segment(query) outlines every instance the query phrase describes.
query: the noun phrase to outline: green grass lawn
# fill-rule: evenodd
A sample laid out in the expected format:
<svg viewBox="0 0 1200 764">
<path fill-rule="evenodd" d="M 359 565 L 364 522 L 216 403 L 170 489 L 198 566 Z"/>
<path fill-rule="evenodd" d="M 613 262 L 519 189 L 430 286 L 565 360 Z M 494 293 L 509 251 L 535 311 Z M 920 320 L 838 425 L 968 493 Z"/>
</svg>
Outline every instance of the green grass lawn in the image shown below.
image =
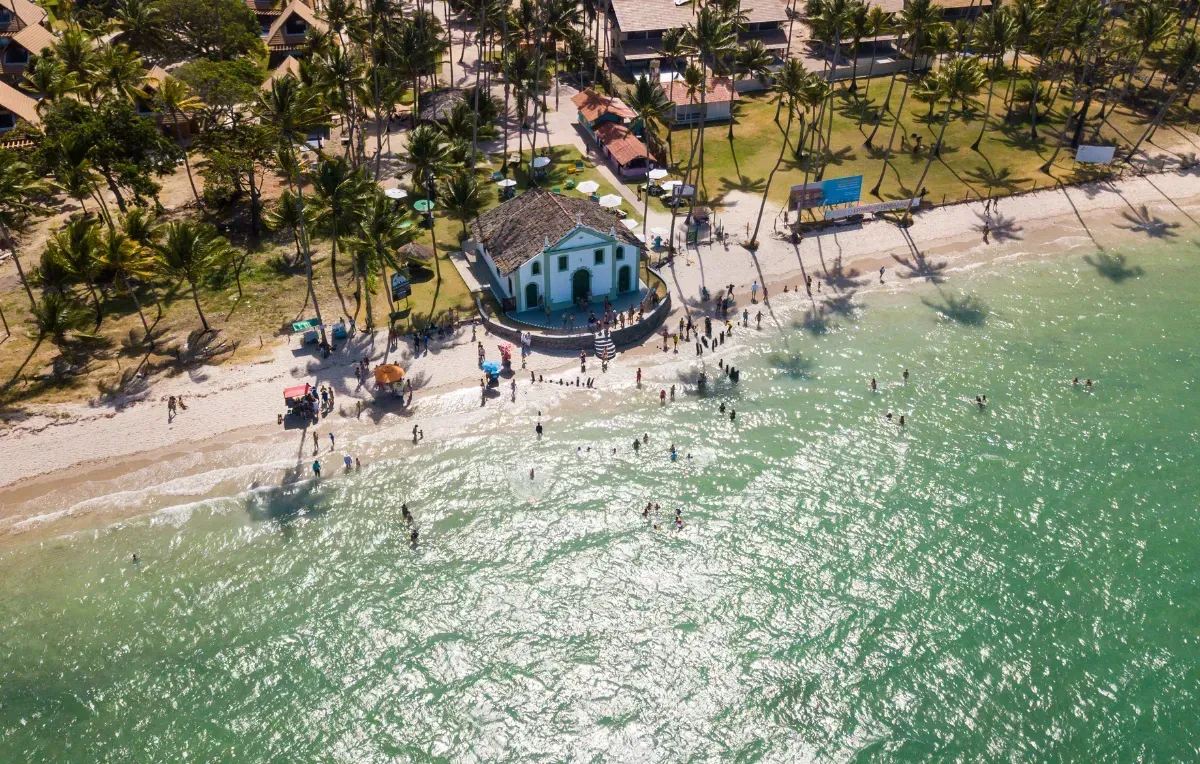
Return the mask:
<svg viewBox="0 0 1200 764">
<path fill-rule="evenodd" d="M 1038 118 L 1039 141 L 1033 141 L 1027 115 L 1004 125 L 1006 76 L 1002 75 L 996 80 L 989 121 L 978 150 L 970 147 L 982 129 L 987 90 L 963 112 L 957 102 L 946 132 L 940 160 L 935 160 L 924 183 L 931 203 L 1013 194 L 1060 182 L 1071 183 L 1095 177 L 1097 168 L 1073 165 L 1073 150 L 1065 146 L 1048 175 L 1039 168 L 1053 153 L 1072 98 L 1065 88 L 1047 114 Z M 870 117 L 858 125 L 859 98 L 876 107 L 882 106 L 890 78 L 877 77 L 868 84 L 860 77 L 858 99 L 848 91 L 848 83 L 836 84 L 832 135 L 823 178 L 864 175 L 863 203 L 911 196 L 928 156 L 928 147 L 918 155 L 901 146 L 901 135 L 920 134 L 926 148 L 935 143 L 946 105 L 938 103 L 930 117 L 928 105 L 907 97 L 890 159 L 885 160 L 883 152 L 894 124 L 890 114 L 883 119 L 871 150 L 863 144 L 874 126 Z M 768 92 L 745 95 L 739 104 L 731 143 L 728 122 L 710 124 L 705 130 L 703 174 L 699 184 L 699 196 L 718 207 L 731 190 L 762 196 L 767 176 L 778 157 L 786 115 L 775 123 L 776 106 Z M 770 188 L 769 200 L 781 206 L 786 200 L 790 186 L 817 179 L 815 162 L 806 178 L 806 162 L 798 161 L 790 146 Z M 1146 119 L 1120 109 L 1097 142 L 1130 146 L 1144 130 Z M 696 132 L 683 126 L 672 131 L 673 177 L 682 177 Z M 893 110 L 898 107 L 904 79 L 898 78 L 891 100 Z M 799 120 L 794 121 L 790 141 L 799 140 Z M 657 199 L 650 203 L 658 210 L 665 209 Z"/>
</svg>

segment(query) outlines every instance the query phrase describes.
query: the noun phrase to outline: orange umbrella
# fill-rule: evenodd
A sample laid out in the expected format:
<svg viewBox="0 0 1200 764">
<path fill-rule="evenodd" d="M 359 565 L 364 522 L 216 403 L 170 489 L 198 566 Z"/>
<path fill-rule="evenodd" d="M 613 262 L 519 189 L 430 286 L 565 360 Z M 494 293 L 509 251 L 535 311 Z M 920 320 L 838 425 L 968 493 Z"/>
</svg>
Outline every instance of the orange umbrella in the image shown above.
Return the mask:
<svg viewBox="0 0 1200 764">
<path fill-rule="evenodd" d="M 375 379 L 378 383 L 385 384 L 395 383 L 403 379 L 405 372 L 403 368 L 394 364 L 386 364 L 375 367 L 374 374 Z"/>
</svg>

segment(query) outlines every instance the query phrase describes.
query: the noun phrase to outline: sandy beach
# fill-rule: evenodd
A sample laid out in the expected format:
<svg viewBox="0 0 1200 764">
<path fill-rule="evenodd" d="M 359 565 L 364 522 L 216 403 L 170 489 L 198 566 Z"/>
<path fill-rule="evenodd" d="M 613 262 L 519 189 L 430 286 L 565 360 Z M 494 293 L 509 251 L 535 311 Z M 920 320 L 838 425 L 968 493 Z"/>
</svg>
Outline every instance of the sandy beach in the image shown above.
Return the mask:
<svg viewBox="0 0 1200 764">
<path fill-rule="evenodd" d="M 516 402 L 510 400 L 509 381 L 481 407 L 476 348 L 469 325 L 414 358 L 409 340 L 385 349 L 385 334 L 358 335 L 326 361 L 291 338 L 256 354 L 254 362 L 233 361 L 174 377 L 152 379 L 143 394 L 100 403 L 31 408 L 25 418 L 5 423 L 6 463 L 0 482 L 0 542 L 88 529 L 184 502 L 203 500 L 306 477 L 312 457 L 311 431 L 285 430 L 277 424 L 283 387 L 304 382 L 331 386 L 337 395 L 334 410 L 317 425 L 319 458 L 340 465 L 343 453 L 362 453 L 372 459 L 399 458 L 411 447 L 414 424 L 425 432 L 424 447 L 434 447 L 444 435 L 462 435 L 543 417 L 549 422 L 560 407 L 616 403 L 615 389 L 633 389 L 635 369 L 643 366 L 648 389 L 658 380 L 676 379 L 670 365 L 683 363 L 690 353 L 664 354 L 660 345 L 625 349 L 603 375 L 595 363 L 582 378 L 597 377 L 597 389 L 554 384 L 580 375 L 577 357 L 535 353 L 515 379 L 520 383 Z M 858 300 L 872 291 L 901 290 L 934 274 L 952 281 L 954 271 L 1085 247 L 1114 247 L 1127 235 L 1158 237 L 1200 216 L 1200 174 L 1192 170 L 1005 198 L 991 216 L 988 244 L 983 243 L 983 203 L 964 204 L 923 211 L 907 231 L 885 221 L 837 228 L 807 237 L 797 246 L 769 236 L 773 210 L 764 215 L 762 246 L 753 254 L 733 243 L 757 213 L 758 197 L 731 198 L 720 217 L 730 235 L 729 247 L 711 243 L 678 258 L 662 272 L 672 288 L 675 311 L 667 323 L 674 330 L 685 311 L 699 317 L 712 308 L 699 300 L 702 284 L 714 293 L 733 282 L 739 307 L 764 312 L 763 330 L 777 330 L 786 324 L 778 313 L 807 309 L 808 301 L 782 291 L 802 288 L 806 275 L 828 284 L 849 276 L 859 283 L 850 295 Z M 374 391 L 356 380 L 353 363 L 367 356 L 375 365 L 385 357 L 404 366 L 417 392 L 412 410 L 374 402 Z M 770 305 L 750 306 L 750 284 L 756 280 L 770 291 Z M 169 421 L 166 400 L 181 395 L 188 409 Z M 489 358 L 496 358 L 498 340 L 478 330 Z M 531 386 L 529 372 L 543 375 L 547 383 Z M 329 432 L 336 433 L 338 448 L 330 448 Z"/>
</svg>

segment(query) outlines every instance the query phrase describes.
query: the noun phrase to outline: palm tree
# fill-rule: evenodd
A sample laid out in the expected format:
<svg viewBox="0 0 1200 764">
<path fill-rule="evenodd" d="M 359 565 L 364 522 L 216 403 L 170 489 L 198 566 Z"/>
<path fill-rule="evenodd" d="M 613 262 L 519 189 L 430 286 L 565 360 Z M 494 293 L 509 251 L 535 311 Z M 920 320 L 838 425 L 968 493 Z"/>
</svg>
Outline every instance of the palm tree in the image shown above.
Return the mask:
<svg viewBox="0 0 1200 764">
<path fill-rule="evenodd" d="M 19 279 L 28 296 L 32 308 L 36 303 L 22 266 L 14 233 L 20 230 L 30 218 L 44 212 L 46 208 L 40 199 L 49 193 L 49 185 L 13 151 L 0 151 L 0 233 L 9 246 Z"/>
<path fill-rule="evenodd" d="M 58 229 L 47 241 L 46 248 L 50 258 L 56 261 L 77 280 L 85 284 L 95 308 L 97 328 L 102 320 L 102 309 L 95 285 L 95 275 L 98 269 L 101 241 L 95 218 L 89 217 L 77 217 Z"/>
<path fill-rule="evenodd" d="M 373 273 L 378 268 L 381 283 L 388 301 L 390 316 L 394 311 L 387 268 L 399 269 L 396 254 L 400 248 L 411 240 L 412 233 L 402 226 L 407 217 L 407 212 L 401 210 L 377 188 L 359 220 L 359 233 L 352 244 L 360 261 L 360 267 L 364 275 Z M 371 291 L 369 283 L 366 291 L 367 325 L 368 330 L 375 328 L 371 303 Z"/>
<path fill-rule="evenodd" d="M 147 279 L 153 274 L 153 264 L 148 249 L 127 236 L 123 231 L 111 229 L 101 242 L 98 258 L 102 268 L 112 271 L 121 282 L 124 288 L 133 300 L 147 337 L 149 336 L 150 328 L 135 290 L 130 282 L 130 278 Z"/>
<path fill-rule="evenodd" d="M 1003 7 L 983 15 L 977 25 L 975 40 L 980 53 L 988 58 L 990 64 L 987 68 L 988 94 L 980 132 L 972 145 L 972 149 L 978 151 L 989 122 L 991 104 L 994 93 L 994 82 L 997 66 L 1002 60 L 1007 50 L 1014 45 L 1017 31 L 1012 12 L 1009 7 Z"/>
<path fill-rule="evenodd" d="M 177 124 L 180 116 L 196 111 L 204 107 L 204 103 L 196 96 L 192 92 L 186 83 L 174 77 L 168 76 L 160 83 L 156 98 L 158 108 L 170 117 L 171 124 Z M 194 181 L 187 150 L 183 150 L 183 156 L 186 173 L 197 204 L 202 204 Z"/>
<path fill-rule="evenodd" d="M 343 156 L 334 159 L 322 158 L 319 162 L 315 173 L 309 176 L 313 184 L 318 226 L 331 238 L 330 264 L 334 287 L 345 312 L 349 314 L 340 288 L 336 265 L 338 248 L 342 238 L 352 233 L 358 217 L 368 200 L 372 184 L 363 172 L 354 169 Z M 353 264 L 356 302 L 361 299 L 361 295 L 357 265 Z"/>
<path fill-rule="evenodd" d="M 775 56 L 767 50 L 762 40 L 753 39 L 736 51 L 734 70 L 736 79 L 751 77 L 763 82 L 771 73 L 771 66 L 775 60 Z M 729 122 L 728 133 L 729 140 L 733 140 L 733 132 L 734 122 L 733 115 L 738 101 L 731 101 L 731 117 Z"/>
<path fill-rule="evenodd" d="M 114 20 L 120 30 L 113 41 L 127 44 L 135 50 L 150 51 L 157 49 L 162 40 L 161 12 L 154 0 L 118 0 L 114 14 Z"/>
<path fill-rule="evenodd" d="M 851 92 L 857 94 L 858 87 L 857 82 L 857 65 L 860 46 L 863 39 L 871 35 L 870 12 L 865 4 L 860 1 L 852 2 L 849 10 L 846 30 L 850 36 L 851 42 L 852 70 L 852 79 L 850 87 Z"/>
<path fill-rule="evenodd" d="M 1014 30 L 1013 48 L 1014 48 L 1012 71 L 1006 88 L 1005 99 L 1007 106 L 1005 121 L 1011 119 L 1017 78 L 1020 68 L 1020 55 L 1023 46 L 1031 45 L 1034 33 L 1041 27 L 1044 17 L 1044 6 L 1041 0 L 1016 0 L 1011 7 Z"/>
<path fill-rule="evenodd" d="M 203 312 L 198 299 L 198 282 L 212 273 L 228 256 L 231 248 L 227 240 L 219 236 L 211 225 L 185 220 L 166 224 L 162 241 L 153 246 L 158 266 L 165 275 L 175 279 L 186 280 L 190 286 L 195 306 L 205 333 L 212 331 Z"/>
<path fill-rule="evenodd" d="M 685 49 L 699 58 L 702 68 L 706 61 L 717 61 L 722 60 L 737 48 L 737 38 L 735 26 L 718 8 L 706 5 L 698 11 L 692 23 L 684 30 Z M 707 89 L 708 77 L 704 76 L 700 86 L 700 112 L 698 174 L 699 183 L 703 188 L 704 176 L 704 147 L 705 127 L 707 120 Z"/>
<path fill-rule="evenodd" d="M 81 89 L 76 75 L 68 71 L 62 61 L 53 56 L 32 56 L 23 77 L 20 87 L 38 97 L 37 111 L 42 113 L 62 97 L 78 93 Z"/>
<path fill-rule="evenodd" d="M 440 198 L 443 204 L 451 216 L 462 223 L 463 240 L 468 237 L 467 221 L 477 216 L 482 209 L 483 203 L 478 183 L 474 176 L 468 170 L 459 170 L 444 180 L 441 185 Z"/>
<path fill-rule="evenodd" d="M 967 100 L 977 96 L 986 80 L 976 57 L 958 57 L 947 62 L 932 76 L 936 79 L 947 105 L 937 140 L 929 155 L 920 177 L 914 187 L 914 193 L 906 206 L 903 218 L 908 219 L 915 197 L 920 194 L 929 169 L 935 159 L 940 153 L 941 146 L 953 109 L 954 101 L 961 101 L 965 104 Z"/>
<path fill-rule="evenodd" d="M 25 361 L 12 378 L 8 384 L 13 382 L 47 336 L 51 338 L 52 343 L 61 350 L 69 333 L 84 337 L 94 336 L 84 331 L 89 321 L 86 309 L 70 296 L 60 292 L 44 292 L 31 310 L 31 317 L 36 333 L 36 341 Z"/>
<path fill-rule="evenodd" d="M 295 151 L 295 143 L 304 140 L 309 131 L 319 126 L 321 122 L 321 112 L 316 94 L 304 87 L 295 78 L 283 77 L 275 80 L 270 89 L 260 94 L 255 111 L 260 120 L 275 127 L 279 131 L 283 144 L 289 185 L 295 192 L 296 215 L 295 219 L 299 228 L 299 238 L 306 265 L 308 296 L 312 299 L 323 341 L 327 340 L 313 283 L 312 253 L 306 226 L 303 193 L 303 174 L 299 172 Z"/>
<path fill-rule="evenodd" d="M 661 125 L 666 128 L 668 137 L 668 147 L 670 151 L 670 129 L 666 122 L 673 106 L 659 83 L 651 80 L 644 74 L 636 79 L 632 90 L 626 98 L 629 107 L 636 113 L 642 124 L 642 128 L 651 152 L 654 153 L 654 144 L 657 140 L 656 128 Z M 673 158 L 669 157 L 668 164 L 673 163 Z"/>
<path fill-rule="evenodd" d="M 432 187 L 428 185 L 430 178 L 436 179 L 446 174 L 453 164 L 450 155 L 449 146 L 440 130 L 433 125 L 420 125 L 410 133 L 408 144 L 400 156 L 402 162 L 408 165 L 411 182 L 414 188 L 424 187 L 432 195 Z"/>
<path fill-rule="evenodd" d="M 125 44 L 107 44 L 100 47 L 90 61 L 90 66 L 85 75 L 85 81 L 90 83 L 90 101 L 97 102 L 105 95 L 110 93 L 132 102 L 144 92 L 143 88 L 146 72 L 140 56 Z"/>
<path fill-rule="evenodd" d="M 295 194 L 290 189 L 284 189 L 281 193 L 275 208 L 266 214 L 264 221 L 269 229 L 275 231 L 286 229 L 291 231 L 295 250 L 295 257 L 289 264 L 289 268 L 293 263 L 300 262 L 303 258 L 299 231 L 302 224 L 299 219 L 300 209 L 296 202 Z M 306 227 L 316 226 L 315 215 L 311 207 L 304 209 Z"/>
<path fill-rule="evenodd" d="M 893 114 L 893 123 L 879 177 L 871 193 L 878 195 L 888 165 L 887 156 L 891 152 L 900 123 L 905 101 L 911 84 L 917 59 L 928 55 L 928 37 L 941 23 L 941 8 L 935 5 L 929 0 L 910 0 L 903 9 L 899 25 L 908 41 L 909 47 L 910 62 L 898 107 Z M 871 136 L 866 142 L 870 146 Z M 894 71 L 893 81 L 896 75 Z"/>
<path fill-rule="evenodd" d="M 890 14 L 877 5 L 871 5 L 864 23 L 865 29 L 865 36 L 874 40 L 883 35 L 891 28 L 892 23 Z M 872 78 L 876 55 L 871 55 L 866 77 L 867 81 L 866 88 L 869 92 L 870 83 Z M 859 112 L 858 125 L 860 129 L 869 104 L 869 100 Z"/>
<path fill-rule="evenodd" d="M 771 89 L 774 97 L 784 102 L 788 115 L 786 124 L 782 131 L 779 155 L 767 178 L 754 229 L 748 243 L 753 248 L 757 239 L 765 206 L 773 179 L 781 164 L 789 142 L 790 130 L 794 119 L 801 110 L 805 92 L 814 88 L 821 89 L 823 85 L 817 76 L 806 71 L 801 61 L 791 58 L 776 75 Z"/>
</svg>

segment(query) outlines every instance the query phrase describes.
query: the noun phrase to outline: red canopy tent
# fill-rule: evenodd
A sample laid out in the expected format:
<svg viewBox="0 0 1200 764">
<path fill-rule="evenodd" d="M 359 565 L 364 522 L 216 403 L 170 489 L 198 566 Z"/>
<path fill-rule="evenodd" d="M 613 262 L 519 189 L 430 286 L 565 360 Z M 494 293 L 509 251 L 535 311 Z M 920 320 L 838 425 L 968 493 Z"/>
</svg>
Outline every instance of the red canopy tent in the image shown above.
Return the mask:
<svg viewBox="0 0 1200 764">
<path fill-rule="evenodd" d="M 290 387 L 285 389 L 283 393 L 285 401 L 302 398 L 308 394 L 313 388 L 306 382 L 304 385 Z"/>
</svg>

